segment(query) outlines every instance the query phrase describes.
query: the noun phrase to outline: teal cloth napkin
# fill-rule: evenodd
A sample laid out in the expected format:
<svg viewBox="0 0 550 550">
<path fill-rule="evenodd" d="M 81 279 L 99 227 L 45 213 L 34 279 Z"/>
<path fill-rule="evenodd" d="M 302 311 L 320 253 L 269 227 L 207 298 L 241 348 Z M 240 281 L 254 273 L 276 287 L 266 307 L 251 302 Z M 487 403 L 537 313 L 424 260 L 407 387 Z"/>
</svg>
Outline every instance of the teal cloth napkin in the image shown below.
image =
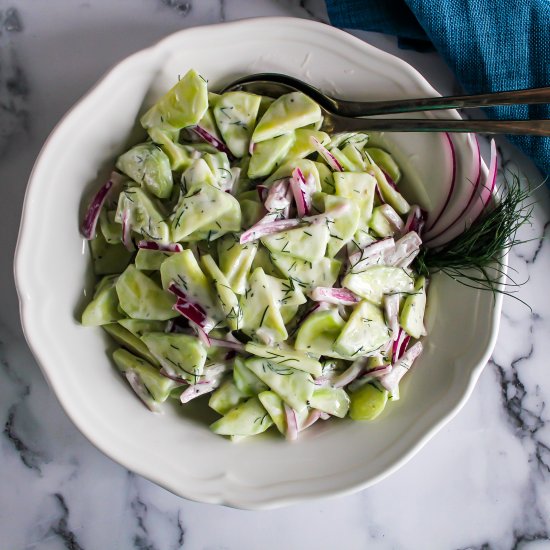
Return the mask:
<svg viewBox="0 0 550 550">
<path fill-rule="evenodd" d="M 478 93 L 535 87 L 550 86 L 550 0 L 326 0 L 329 16 L 332 24 L 339 27 L 373 31 L 397 35 L 402 46 L 420 49 L 431 43 L 446 61 L 465 90 L 470 93 Z M 534 161 L 545 177 L 550 176 L 550 137 L 508 136 L 510 140 Z M 488 117 L 498 119 L 550 119 L 550 105 L 503 106 L 487 109 Z"/>
</svg>

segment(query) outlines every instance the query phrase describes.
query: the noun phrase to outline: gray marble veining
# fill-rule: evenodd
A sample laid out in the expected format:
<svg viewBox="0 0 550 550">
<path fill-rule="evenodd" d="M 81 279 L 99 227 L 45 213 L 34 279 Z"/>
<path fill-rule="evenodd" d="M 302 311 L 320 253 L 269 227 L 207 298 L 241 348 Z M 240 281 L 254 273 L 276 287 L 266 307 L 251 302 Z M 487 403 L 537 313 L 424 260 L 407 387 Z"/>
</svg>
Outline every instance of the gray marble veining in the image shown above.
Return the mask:
<svg viewBox="0 0 550 550">
<path fill-rule="evenodd" d="M 24 341 L 19 324 L 11 264 L 26 181 L 39 148 L 59 117 L 115 62 L 171 32 L 189 26 L 263 15 L 288 15 L 328 21 L 322 0 L 116 0 L 62 1 L 0 0 L 0 246 L 0 421 L 0 549 L 188 549 L 192 550 L 319 549 L 483 549 L 550 548 L 550 377 L 548 373 L 550 302 L 548 291 L 550 203 L 547 187 L 536 190 L 533 225 L 522 229 L 520 238 L 528 241 L 512 250 L 510 261 L 515 279 L 528 282 L 518 288 L 517 297 L 531 305 L 533 311 L 513 298 L 505 298 L 500 335 L 495 351 L 466 407 L 414 459 L 387 480 L 354 496 L 305 504 L 271 512 L 247 512 L 199 504 L 180 499 L 112 462 L 88 443 L 67 418 L 40 373 Z M 394 38 L 358 32 L 360 37 L 413 63 L 441 92 L 450 92 L 456 85 L 443 63 L 433 54 L 397 50 Z M 539 177 L 531 164 L 509 146 L 500 141 L 506 168 L 520 170 L 534 183 Z"/>
</svg>

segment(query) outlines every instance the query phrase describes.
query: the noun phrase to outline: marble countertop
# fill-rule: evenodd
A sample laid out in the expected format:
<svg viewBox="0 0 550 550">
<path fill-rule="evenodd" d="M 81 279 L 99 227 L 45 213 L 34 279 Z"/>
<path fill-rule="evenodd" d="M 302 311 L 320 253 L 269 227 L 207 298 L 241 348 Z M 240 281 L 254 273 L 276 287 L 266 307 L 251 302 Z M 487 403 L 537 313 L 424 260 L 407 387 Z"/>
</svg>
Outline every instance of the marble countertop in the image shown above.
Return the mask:
<svg viewBox="0 0 550 550">
<path fill-rule="evenodd" d="M 511 263 L 516 281 L 527 281 L 515 295 L 532 306 L 532 311 L 517 300 L 505 297 L 501 329 L 496 349 L 465 408 L 401 470 L 375 486 L 354 495 L 265 512 L 247 512 L 186 501 L 127 471 L 96 450 L 69 421 L 45 382 L 22 337 L 11 264 L 26 182 L 39 148 L 61 115 L 114 63 L 177 29 L 245 17 L 281 15 L 327 20 L 322 0 L 50 0 L 0 0 L 0 237 L 2 256 L 0 263 L 0 419 L 3 427 L 0 444 L 0 549 L 187 549 L 191 550 L 414 549 L 483 549 L 550 548 L 550 412 L 545 405 L 550 399 L 549 353 L 550 301 L 547 286 L 550 258 L 548 235 L 550 203 L 547 187 L 537 191 L 532 227 L 524 228 L 520 237 L 533 240 L 512 250 Z M 395 38 L 357 32 L 360 37 L 411 62 L 444 94 L 457 89 L 452 76 L 437 55 L 397 50 Z M 501 143 L 507 168 L 520 169 L 533 181 L 540 181 L 540 174 L 511 147 Z"/>
</svg>

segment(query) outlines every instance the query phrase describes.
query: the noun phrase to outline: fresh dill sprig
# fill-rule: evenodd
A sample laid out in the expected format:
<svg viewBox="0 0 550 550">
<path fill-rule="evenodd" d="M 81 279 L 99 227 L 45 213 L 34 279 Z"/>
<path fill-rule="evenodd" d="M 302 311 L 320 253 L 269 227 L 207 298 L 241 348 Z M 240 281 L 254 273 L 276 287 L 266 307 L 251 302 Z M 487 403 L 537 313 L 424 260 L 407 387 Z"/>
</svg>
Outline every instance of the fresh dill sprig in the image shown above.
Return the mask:
<svg viewBox="0 0 550 550">
<path fill-rule="evenodd" d="M 504 255 L 511 247 L 526 242 L 517 238 L 517 231 L 525 224 L 530 224 L 534 203 L 528 200 L 534 189 L 522 189 L 518 175 L 512 173 L 510 181 L 506 180 L 499 188 L 494 206 L 486 210 L 483 215 L 462 233 L 445 245 L 435 248 L 423 247 L 415 260 L 414 266 L 419 274 L 428 276 L 441 271 L 461 284 L 475 289 L 488 290 L 494 294 L 501 293 L 513 296 L 514 289 L 522 285 L 505 272 L 503 261 Z"/>
</svg>

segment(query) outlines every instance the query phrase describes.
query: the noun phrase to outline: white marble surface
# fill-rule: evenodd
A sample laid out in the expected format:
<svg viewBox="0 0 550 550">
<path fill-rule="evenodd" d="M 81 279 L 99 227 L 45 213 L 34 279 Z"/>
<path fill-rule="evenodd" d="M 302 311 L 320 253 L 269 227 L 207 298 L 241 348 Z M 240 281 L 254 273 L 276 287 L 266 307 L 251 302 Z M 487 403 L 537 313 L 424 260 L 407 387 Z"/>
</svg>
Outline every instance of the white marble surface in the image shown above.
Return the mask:
<svg viewBox="0 0 550 550">
<path fill-rule="evenodd" d="M 517 295 L 532 306 L 533 312 L 515 300 L 505 299 L 501 332 L 495 352 L 467 405 L 413 460 L 386 481 L 353 496 L 316 502 L 270 512 L 248 512 L 187 502 L 114 464 L 85 440 L 66 417 L 45 382 L 22 337 L 12 273 L 12 260 L 26 181 L 42 143 L 60 116 L 112 65 L 129 54 L 180 28 L 252 16 L 289 15 L 327 20 L 322 0 L 71 0 L 0 0 L 0 411 L 0 549 L 187 549 L 191 550 L 316 549 L 475 549 L 550 548 L 550 413 L 544 404 L 550 400 L 549 352 L 550 302 L 547 286 L 550 257 L 550 242 L 542 240 L 550 220 L 550 202 L 547 187 L 538 191 L 533 226 L 523 230 L 521 237 L 535 240 L 514 250 L 510 260 L 519 281 L 530 278 Z M 394 39 L 366 33 L 359 36 L 412 62 L 443 93 L 456 88 L 451 75 L 436 55 L 397 51 Z M 541 176 L 509 146 L 503 148 L 510 165 L 520 164 L 534 182 Z"/>
</svg>

